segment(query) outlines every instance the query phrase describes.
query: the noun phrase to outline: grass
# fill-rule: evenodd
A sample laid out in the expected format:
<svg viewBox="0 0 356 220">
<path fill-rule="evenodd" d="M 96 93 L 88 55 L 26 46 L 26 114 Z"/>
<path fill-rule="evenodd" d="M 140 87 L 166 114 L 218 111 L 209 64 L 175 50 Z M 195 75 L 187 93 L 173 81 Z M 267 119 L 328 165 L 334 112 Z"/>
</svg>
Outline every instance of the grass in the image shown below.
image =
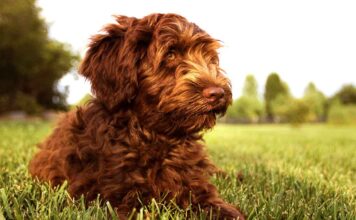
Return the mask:
<svg viewBox="0 0 356 220">
<path fill-rule="evenodd" d="M 286 125 L 240 126 L 226 125 L 218 125 L 214 130 L 208 133 L 205 137 L 212 160 L 229 174 L 227 177 L 213 178 L 212 181 L 217 185 L 222 196 L 229 202 L 239 206 L 247 215 L 249 219 L 356 219 L 356 127 L 335 127 L 323 125 L 307 125 L 300 128 L 292 128 Z M 27 171 L 27 165 L 36 149 L 34 145 L 50 132 L 52 125 L 47 122 L 20 122 L 0 121 L 0 219 L 116 219 L 114 208 L 107 204 L 100 203 L 99 199 L 86 206 L 83 198 L 74 201 L 68 196 L 65 183 L 61 188 L 53 189 L 46 184 L 42 184 L 32 180 Z M 137 219 L 146 219 L 147 215 L 154 219 L 183 219 L 188 217 L 201 219 L 210 218 L 203 213 L 195 215 L 189 210 L 182 210 L 171 205 L 165 206 L 158 200 L 151 203 L 138 211 Z"/>
</svg>

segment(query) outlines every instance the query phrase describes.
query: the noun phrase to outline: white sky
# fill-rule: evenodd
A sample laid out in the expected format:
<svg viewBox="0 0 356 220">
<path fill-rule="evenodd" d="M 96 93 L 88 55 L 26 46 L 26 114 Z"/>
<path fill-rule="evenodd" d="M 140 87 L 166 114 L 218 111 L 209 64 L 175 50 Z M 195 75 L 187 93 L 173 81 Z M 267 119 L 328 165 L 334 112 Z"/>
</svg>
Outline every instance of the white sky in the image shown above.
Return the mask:
<svg viewBox="0 0 356 220">
<path fill-rule="evenodd" d="M 301 0 L 297 1 L 281 0 L 248 0 L 243 1 L 223 0 L 210 1 L 204 0 L 80 0 L 39 0 L 38 4 L 42 9 L 42 15 L 50 25 L 50 35 L 54 38 L 70 44 L 76 52 L 84 54 L 89 37 L 98 32 L 103 25 L 113 21 L 112 15 L 125 15 L 139 17 L 156 12 L 181 14 L 204 29 L 213 37 L 222 41 L 225 47 L 220 50 L 221 65 L 232 81 L 234 97 L 239 97 L 246 74 L 251 73 L 257 78 L 262 96 L 265 81 L 269 73 L 276 72 L 288 83 L 293 94 L 298 97 L 302 96 L 304 89 L 309 81 L 313 81 L 319 89 L 327 95 L 331 95 L 340 88 L 343 84 L 350 83 L 356 84 L 356 1 L 350 0 Z M 82 79 L 75 80 L 72 76 L 68 75 L 59 82 L 61 86 L 70 85 L 69 103 L 74 103 L 90 90 L 89 84 Z"/>
</svg>

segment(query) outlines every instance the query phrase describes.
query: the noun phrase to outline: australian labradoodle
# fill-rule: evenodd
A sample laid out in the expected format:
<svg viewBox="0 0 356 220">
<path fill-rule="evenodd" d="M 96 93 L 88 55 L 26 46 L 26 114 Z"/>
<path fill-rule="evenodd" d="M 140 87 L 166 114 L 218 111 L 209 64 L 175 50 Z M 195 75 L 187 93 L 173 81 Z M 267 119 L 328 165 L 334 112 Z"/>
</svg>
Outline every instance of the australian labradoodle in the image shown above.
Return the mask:
<svg viewBox="0 0 356 220">
<path fill-rule="evenodd" d="M 66 114 L 59 122 L 55 130 L 40 146 L 40 150 L 30 163 L 30 174 L 42 181 L 48 181 L 53 185 L 58 185 L 67 180 L 69 193 L 74 197 L 82 195 L 89 201 L 97 198 L 99 194 L 101 198 L 115 206 L 120 216 L 125 218 L 132 210 L 150 202 L 153 198 L 160 199 L 164 197 L 166 201 L 173 201 L 179 206 L 184 208 L 191 204 L 196 211 L 199 207 L 206 210 L 213 210 L 214 218 L 243 219 L 243 215 L 234 207 L 221 199 L 215 186 L 210 183 L 208 178 L 217 170 L 209 159 L 204 149 L 201 132 L 214 126 L 217 115 L 224 114 L 231 101 L 231 93 L 230 82 L 219 67 L 217 50 L 220 46 L 219 42 L 211 37 L 196 25 L 176 14 L 152 14 L 141 19 L 123 16 L 116 17 L 116 23 L 105 26 L 102 32 L 92 37 L 88 50 L 78 71 L 91 82 L 95 98 L 88 104 Z"/>
</svg>

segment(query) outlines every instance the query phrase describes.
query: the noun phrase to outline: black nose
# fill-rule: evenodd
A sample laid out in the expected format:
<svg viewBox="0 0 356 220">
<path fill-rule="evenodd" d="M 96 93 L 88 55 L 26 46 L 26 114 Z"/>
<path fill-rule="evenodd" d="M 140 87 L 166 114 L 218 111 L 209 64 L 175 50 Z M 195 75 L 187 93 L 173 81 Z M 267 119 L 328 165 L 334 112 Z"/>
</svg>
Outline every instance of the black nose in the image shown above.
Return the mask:
<svg viewBox="0 0 356 220">
<path fill-rule="evenodd" d="M 225 94 L 225 92 L 223 88 L 217 87 L 208 87 L 203 90 L 203 96 L 208 99 L 209 102 L 214 102 L 219 99 L 223 97 Z"/>
</svg>

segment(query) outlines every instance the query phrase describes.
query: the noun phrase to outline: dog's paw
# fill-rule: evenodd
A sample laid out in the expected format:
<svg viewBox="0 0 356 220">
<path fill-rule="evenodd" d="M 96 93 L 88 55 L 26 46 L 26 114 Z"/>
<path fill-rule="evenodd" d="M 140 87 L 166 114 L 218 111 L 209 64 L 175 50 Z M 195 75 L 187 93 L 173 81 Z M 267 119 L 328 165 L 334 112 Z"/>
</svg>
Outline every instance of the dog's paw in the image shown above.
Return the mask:
<svg viewBox="0 0 356 220">
<path fill-rule="evenodd" d="M 219 204 L 218 207 L 219 211 L 219 215 L 218 219 L 235 220 L 245 220 L 245 218 L 244 216 L 238 209 L 231 205 L 227 203 L 223 203 L 225 204 Z"/>
</svg>

